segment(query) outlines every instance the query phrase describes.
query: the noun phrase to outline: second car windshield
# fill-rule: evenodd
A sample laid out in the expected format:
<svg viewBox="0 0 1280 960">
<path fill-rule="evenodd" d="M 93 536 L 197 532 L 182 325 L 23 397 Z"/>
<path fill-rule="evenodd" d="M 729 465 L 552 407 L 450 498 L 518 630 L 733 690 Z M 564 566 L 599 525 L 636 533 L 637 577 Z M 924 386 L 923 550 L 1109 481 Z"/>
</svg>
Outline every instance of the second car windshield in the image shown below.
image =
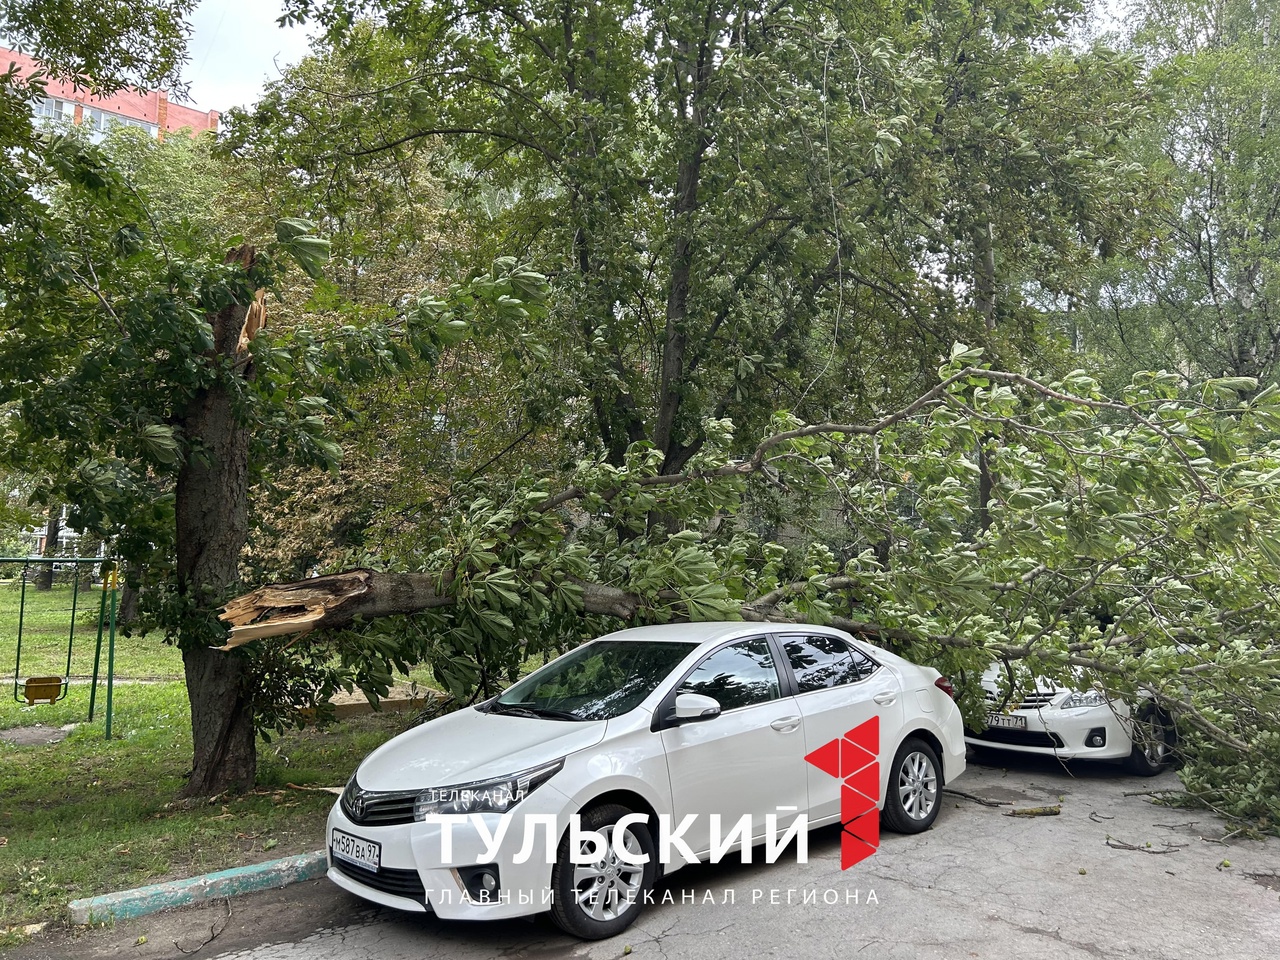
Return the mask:
<svg viewBox="0 0 1280 960">
<path fill-rule="evenodd" d="M 693 643 L 632 640 L 618 641 L 602 640 L 585 645 L 519 681 L 494 701 L 489 708 L 494 713 L 523 713 L 557 719 L 590 720 L 611 719 L 634 709 L 695 648 Z"/>
</svg>

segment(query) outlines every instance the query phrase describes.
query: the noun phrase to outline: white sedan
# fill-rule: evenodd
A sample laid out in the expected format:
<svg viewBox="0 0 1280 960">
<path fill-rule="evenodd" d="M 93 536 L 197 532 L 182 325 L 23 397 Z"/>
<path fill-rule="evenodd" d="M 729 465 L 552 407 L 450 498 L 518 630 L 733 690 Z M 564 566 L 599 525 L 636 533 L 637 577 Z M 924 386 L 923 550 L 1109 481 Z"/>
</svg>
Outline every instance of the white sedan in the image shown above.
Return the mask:
<svg viewBox="0 0 1280 960">
<path fill-rule="evenodd" d="M 363 761 L 328 816 L 328 878 L 354 894 L 384 905 L 460 919 L 504 918 L 548 911 L 563 930 L 590 940 L 618 934 L 637 918 L 657 878 L 694 859 L 714 859 L 732 847 L 735 857 L 804 824 L 815 827 L 849 819 L 864 792 L 864 814 L 902 833 L 926 830 L 938 816 L 941 786 L 962 773 L 965 765 L 962 724 L 945 677 L 836 630 L 822 627 L 737 623 L 680 624 L 623 630 L 583 645 L 525 677 L 493 700 L 432 721 L 390 740 Z M 878 734 L 878 750 L 863 756 L 845 735 L 856 729 Z M 878 833 L 861 835 L 873 851 Z"/>
<path fill-rule="evenodd" d="M 1173 764 L 1178 736 L 1172 719 L 1152 703 L 1143 701 L 1134 709 L 1125 700 L 1113 698 L 1098 689 L 1069 689 L 1046 680 L 1005 671 L 997 664 L 988 669 L 981 680 L 989 709 L 985 731 L 966 731 L 966 740 L 971 746 L 1053 756 L 1061 760 L 1086 759 L 1123 761 L 1131 772 L 1140 776 L 1154 776 Z"/>
</svg>

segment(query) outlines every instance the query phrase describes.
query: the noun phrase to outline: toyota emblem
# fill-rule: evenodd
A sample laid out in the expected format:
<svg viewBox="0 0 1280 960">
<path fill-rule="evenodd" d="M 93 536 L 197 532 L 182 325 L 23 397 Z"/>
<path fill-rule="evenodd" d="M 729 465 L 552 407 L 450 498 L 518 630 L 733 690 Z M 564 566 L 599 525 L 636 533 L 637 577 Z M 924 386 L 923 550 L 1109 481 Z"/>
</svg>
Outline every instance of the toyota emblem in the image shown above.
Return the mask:
<svg viewBox="0 0 1280 960">
<path fill-rule="evenodd" d="M 359 820 L 364 817 L 365 809 L 365 797 L 363 792 L 357 792 L 353 798 L 351 806 L 354 819 Z"/>
</svg>

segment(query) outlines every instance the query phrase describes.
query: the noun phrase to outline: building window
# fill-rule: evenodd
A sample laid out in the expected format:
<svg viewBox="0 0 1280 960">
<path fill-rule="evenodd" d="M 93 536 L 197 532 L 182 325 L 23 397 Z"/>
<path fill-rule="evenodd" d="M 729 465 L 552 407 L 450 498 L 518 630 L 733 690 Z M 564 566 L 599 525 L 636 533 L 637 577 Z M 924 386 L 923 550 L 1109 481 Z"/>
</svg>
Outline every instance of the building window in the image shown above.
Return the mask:
<svg viewBox="0 0 1280 960">
<path fill-rule="evenodd" d="M 108 121 L 125 126 L 139 128 L 147 131 L 150 136 L 158 136 L 159 129 L 157 124 L 151 123 L 136 119 L 117 115 L 108 115 Z"/>
<path fill-rule="evenodd" d="M 81 126 L 87 129 L 92 143 L 99 143 L 103 139 L 112 115 L 102 110 L 85 106 L 82 110 L 81 119 Z"/>
<path fill-rule="evenodd" d="M 75 103 L 55 98 L 42 98 L 33 105 L 33 114 L 35 118 L 60 122 L 72 122 L 74 117 Z"/>
</svg>

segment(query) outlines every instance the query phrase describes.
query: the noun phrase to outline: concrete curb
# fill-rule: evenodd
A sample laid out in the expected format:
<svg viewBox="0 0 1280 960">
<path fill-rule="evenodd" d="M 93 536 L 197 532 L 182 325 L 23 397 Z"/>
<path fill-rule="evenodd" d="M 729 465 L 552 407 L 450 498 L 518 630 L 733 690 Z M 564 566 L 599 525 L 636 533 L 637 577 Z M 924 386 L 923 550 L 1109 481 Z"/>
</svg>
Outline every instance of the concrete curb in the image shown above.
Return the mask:
<svg viewBox="0 0 1280 960">
<path fill-rule="evenodd" d="M 105 895 L 72 901 L 69 905 L 70 920 L 79 925 L 109 920 L 126 920 L 169 909 L 207 900 L 284 887 L 290 884 L 323 876 L 326 871 L 326 853 L 320 851 L 222 871 L 184 880 L 173 881 Z"/>
</svg>

